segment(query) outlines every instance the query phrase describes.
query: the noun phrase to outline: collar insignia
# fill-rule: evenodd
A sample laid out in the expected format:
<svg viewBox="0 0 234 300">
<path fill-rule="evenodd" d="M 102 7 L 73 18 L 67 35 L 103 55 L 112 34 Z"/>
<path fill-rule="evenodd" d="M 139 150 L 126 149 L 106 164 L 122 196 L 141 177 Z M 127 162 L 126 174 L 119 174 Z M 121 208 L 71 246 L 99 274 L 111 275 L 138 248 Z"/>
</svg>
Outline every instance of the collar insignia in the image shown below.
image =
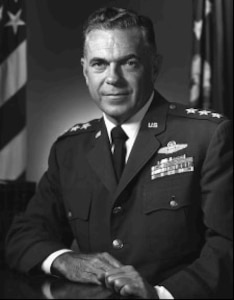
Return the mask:
<svg viewBox="0 0 234 300">
<path fill-rule="evenodd" d="M 148 126 L 148 128 L 158 128 L 159 126 L 159 124 L 157 123 L 150 123 L 149 121 Z"/>
<path fill-rule="evenodd" d="M 97 140 L 100 136 L 101 137 L 102 134 L 100 130 L 96 135 L 95 137 Z"/>
</svg>

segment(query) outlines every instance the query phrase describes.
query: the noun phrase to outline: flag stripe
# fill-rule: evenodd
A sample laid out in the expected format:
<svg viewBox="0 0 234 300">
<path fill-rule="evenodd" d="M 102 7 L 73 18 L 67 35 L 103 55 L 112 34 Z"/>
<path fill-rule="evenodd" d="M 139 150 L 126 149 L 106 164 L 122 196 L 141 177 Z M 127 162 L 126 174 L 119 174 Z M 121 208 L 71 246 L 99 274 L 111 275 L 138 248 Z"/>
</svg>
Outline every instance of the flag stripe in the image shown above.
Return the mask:
<svg viewBox="0 0 234 300">
<path fill-rule="evenodd" d="M 211 106 L 211 93 L 212 67 L 212 7 L 212 0 L 197 0 L 193 2 L 194 35 L 193 46 L 193 55 L 191 73 L 191 91 L 190 102 L 191 106 L 195 107 L 199 107 L 205 109 L 209 109 Z"/>
<path fill-rule="evenodd" d="M 27 44 L 25 40 L 16 50 L 16 51 L 9 56 L 7 60 L 0 65 L 0 87 L 1 85 L 0 94 L 0 106 L 9 99 L 16 94 L 17 91 L 23 87 L 26 83 L 27 78 L 26 55 L 26 50 Z"/>
<path fill-rule="evenodd" d="M 5 180 L 18 180 L 25 173 L 26 167 L 26 92 L 27 70 L 27 60 L 26 23 L 25 0 L 0 0 L 0 179 Z"/>
<path fill-rule="evenodd" d="M 25 127 L 26 123 L 26 86 L 23 87 L 23 88 L 1 107 L 0 108 L 0 127 L 1 131 L 0 140 L 0 150 L 4 148 L 11 140 L 16 135 Z"/>
<path fill-rule="evenodd" d="M 19 45 L 25 41 L 25 34 L 21 34 L 23 33 L 21 31 L 20 38 L 18 38 L 18 36 L 15 37 L 16 41 L 9 40 L 9 42 L 7 43 L 3 43 L 3 45 L 0 45 L 1 49 L 0 56 L 0 65 L 3 62 L 17 49 L 18 45 Z M 3 40 L 6 40 L 7 38 L 7 36 L 4 37 L 4 34 L 3 36 Z M 11 28 L 8 30 L 12 30 Z M 0 38 L 1 40 L 1 36 Z"/>
<path fill-rule="evenodd" d="M 11 1 L 7 0 L 9 1 L 3 1 L 1 5 L 1 1 L 0 2 L 0 7 L 2 5 L 3 9 L 3 13 L 2 20 L 0 24 L 0 58 L 0 64 L 12 53 L 14 52 L 18 45 L 22 43 L 25 39 L 26 37 L 26 26 L 19 26 L 19 28 L 17 32 L 17 34 L 14 34 L 12 26 L 5 26 L 10 20 L 8 13 L 9 12 L 10 12 L 15 15 L 19 10 L 19 5 L 21 9 L 23 8 L 20 18 L 24 21 L 26 20 L 26 13 L 25 8 L 24 1 L 17 1 L 20 3 L 13 3 L 16 1 Z M 1 23 L 3 24 L 1 27 Z M 3 43 L 1 42 L 4 41 Z"/>
<path fill-rule="evenodd" d="M 7 179 L 14 180 L 18 179 L 25 170 L 26 162 L 26 129 L 25 129 L 17 135 L 4 149 L 0 151 L 0 179 Z"/>
</svg>

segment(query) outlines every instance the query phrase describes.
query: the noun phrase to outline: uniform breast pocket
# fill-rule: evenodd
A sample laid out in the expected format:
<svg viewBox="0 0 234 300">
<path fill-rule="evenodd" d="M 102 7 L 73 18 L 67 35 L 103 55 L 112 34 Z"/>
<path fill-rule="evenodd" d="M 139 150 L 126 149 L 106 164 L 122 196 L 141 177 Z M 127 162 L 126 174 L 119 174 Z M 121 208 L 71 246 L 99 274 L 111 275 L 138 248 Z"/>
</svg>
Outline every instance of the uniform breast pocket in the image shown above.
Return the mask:
<svg viewBox="0 0 234 300">
<path fill-rule="evenodd" d="M 80 250 L 87 253 L 90 251 L 89 222 L 89 218 L 91 205 L 92 195 L 91 191 L 87 188 L 78 188 L 67 192 L 65 198 L 66 198 L 67 214 L 69 222 L 72 228 L 73 232 L 78 244 Z"/>
<path fill-rule="evenodd" d="M 178 257 L 189 251 L 189 230 L 188 213 L 191 208 L 190 201 L 189 192 L 176 186 L 168 186 L 163 188 L 152 183 L 145 186 L 143 208 L 149 241 L 151 250 L 155 256 L 164 259 L 169 259 L 174 257 Z"/>
</svg>

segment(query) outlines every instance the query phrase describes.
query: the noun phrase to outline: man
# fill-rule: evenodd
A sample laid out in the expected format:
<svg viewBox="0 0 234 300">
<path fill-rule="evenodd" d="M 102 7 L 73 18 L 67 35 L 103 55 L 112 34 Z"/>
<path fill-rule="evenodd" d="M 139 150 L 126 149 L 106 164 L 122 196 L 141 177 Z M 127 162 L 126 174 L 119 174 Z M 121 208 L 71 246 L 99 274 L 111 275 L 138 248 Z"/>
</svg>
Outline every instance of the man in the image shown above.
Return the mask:
<svg viewBox="0 0 234 300">
<path fill-rule="evenodd" d="M 103 113 L 103 119 L 76 125 L 56 141 L 51 150 L 48 170 L 40 182 L 37 194 L 32 200 L 24 216 L 17 220 L 12 227 L 7 240 L 7 258 L 11 267 L 26 272 L 40 268 L 46 272 L 61 276 L 75 282 L 102 284 L 124 296 L 165 299 L 230 297 L 232 282 L 232 169 L 231 126 L 229 121 L 219 114 L 203 110 L 190 109 L 178 104 L 167 102 L 154 88 L 160 64 L 154 36 L 153 24 L 150 20 L 125 9 L 105 8 L 94 13 L 89 19 L 84 30 L 84 55 L 82 62 L 86 82 L 92 97 Z M 74 238 L 79 246 L 75 251 L 69 251 Z"/>
</svg>

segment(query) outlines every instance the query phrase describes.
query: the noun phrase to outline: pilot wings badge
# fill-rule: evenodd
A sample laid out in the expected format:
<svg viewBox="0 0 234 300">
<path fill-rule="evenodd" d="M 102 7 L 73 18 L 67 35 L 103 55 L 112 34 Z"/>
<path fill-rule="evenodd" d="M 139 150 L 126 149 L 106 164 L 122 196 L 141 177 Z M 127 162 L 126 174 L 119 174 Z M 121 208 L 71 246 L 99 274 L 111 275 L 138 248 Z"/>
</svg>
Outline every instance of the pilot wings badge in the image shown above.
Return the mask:
<svg viewBox="0 0 234 300">
<path fill-rule="evenodd" d="M 160 149 L 159 149 L 158 153 L 161 154 L 172 154 L 187 148 L 188 146 L 188 144 L 178 144 L 174 141 L 170 141 L 167 145 L 167 146 Z"/>
</svg>

